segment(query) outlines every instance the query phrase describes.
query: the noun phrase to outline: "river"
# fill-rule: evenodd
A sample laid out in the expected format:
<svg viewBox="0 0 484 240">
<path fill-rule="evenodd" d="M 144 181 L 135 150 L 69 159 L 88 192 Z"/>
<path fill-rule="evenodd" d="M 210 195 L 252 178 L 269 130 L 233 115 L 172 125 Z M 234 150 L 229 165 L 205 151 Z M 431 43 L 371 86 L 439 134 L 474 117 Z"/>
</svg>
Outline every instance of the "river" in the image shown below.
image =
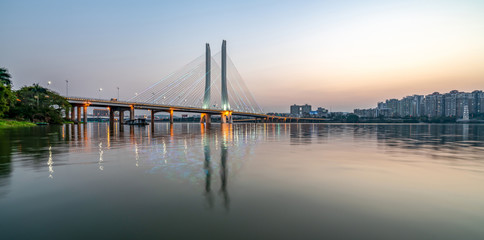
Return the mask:
<svg viewBox="0 0 484 240">
<path fill-rule="evenodd" d="M 216 239 L 484 239 L 484 125 L 458 124 L 215 124 L 207 126 L 196 123 L 156 123 L 154 131 L 149 127 L 115 126 L 112 130 L 107 123 L 90 123 L 86 125 L 51 126 L 0 130 L 0 235 L 4 239 Z"/>
</svg>

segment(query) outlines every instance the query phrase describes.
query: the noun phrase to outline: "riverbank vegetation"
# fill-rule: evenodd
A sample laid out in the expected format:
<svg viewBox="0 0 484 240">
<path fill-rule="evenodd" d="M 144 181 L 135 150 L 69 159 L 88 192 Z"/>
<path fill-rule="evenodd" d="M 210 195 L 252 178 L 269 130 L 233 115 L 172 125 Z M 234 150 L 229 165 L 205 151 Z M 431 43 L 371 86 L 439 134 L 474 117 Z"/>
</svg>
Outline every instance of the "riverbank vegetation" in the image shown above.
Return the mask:
<svg viewBox="0 0 484 240">
<path fill-rule="evenodd" d="M 25 86 L 17 90 L 12 90 L 12 84 L 11 77 L 6 68 L 0 68 L 0 119 L 5 118 L 11 119 L 17 121 L 5 120 L 1 122 L 5 122 L 4 126 L 17 126 L 26 125 L 26 122 L 46 122 L 50 124 L 64 124 L 63 113 L 68 111 L 71 107 L 65 98 L 54 92 L 37 84 L 30 86 Z"/>
<path fill-rule="evenodd" d="M 0 119 L 0 129 L 3 128 L 7 128 L 24 127 L 30 127 L 35 126 L 37 125 L 31 122 L 23 121 L 19 121 L 4 119 Z"/>
</svg>

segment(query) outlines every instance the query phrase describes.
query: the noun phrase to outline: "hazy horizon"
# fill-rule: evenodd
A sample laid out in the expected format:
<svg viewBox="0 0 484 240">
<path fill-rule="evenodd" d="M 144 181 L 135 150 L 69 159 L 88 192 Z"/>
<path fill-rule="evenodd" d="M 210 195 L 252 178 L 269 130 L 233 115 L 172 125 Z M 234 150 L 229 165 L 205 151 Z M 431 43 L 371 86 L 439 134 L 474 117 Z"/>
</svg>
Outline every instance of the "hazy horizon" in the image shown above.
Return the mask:
<svg viewBox="0 0 484 240">
<path fill-rule="evenodd" d="M 288 1 L 250 1 L 238 2 L 216 1 L 182 1 L 163 3 L 154 1 L 132 2 L 111 1 L 74 3 L 59 1 L 0 1 L 3 12 L 0 18 L 0 26 L 3 32 L 0 42 L 0 67 L 6 67 L 11 74 L 15 88 L 36 83 L 46 86 L 48 81 L 52 82 L 50 87 L 61 94 L 65 94 L 65 80 L 69 79 L 69 96 L 98 97 L 98 88 L 103 88 L 102 98 L 116 97 L 118 85 L 121 99 L 127 99 L 180 68 L 204 52 L 205 43 L 211 43 L 212 53 L 219 52 L 222 40 L 226 39 L 229 54 L 255 98 L 265 111 L 289 112 L 289 105 L 306 103 L 316 107 L 323 107 L 336 111 L 351 111 L 356 108 L 375 107 L 378 101 L 416 94 L 424 95 L 439 92 L 484 90 L 484 14 L 484 1 L 431 1 L 423 3 L 419 1 L 336 1 L 305 1 L 299 4 Z"/>
</svg>

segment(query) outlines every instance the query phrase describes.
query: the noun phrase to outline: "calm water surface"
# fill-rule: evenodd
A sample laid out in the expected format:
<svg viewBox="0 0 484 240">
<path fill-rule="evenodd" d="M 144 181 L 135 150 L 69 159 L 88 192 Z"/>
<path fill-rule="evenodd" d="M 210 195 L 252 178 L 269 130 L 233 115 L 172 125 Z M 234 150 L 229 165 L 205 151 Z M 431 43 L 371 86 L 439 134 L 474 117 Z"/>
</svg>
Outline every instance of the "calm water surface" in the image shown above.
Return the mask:
<svg viewBox="0 0 484 240">
<path fill-rule="evenodd" d="M 0 130 L 0 239 L 143 239 L 147 238 L 188 239 L 331 239 L 339 238 L 366 239 L 484 239 L 484 125 L 429 125 L 423 124 L 403 125 L 287 124 L 239 124 L 227 125 L 213 124 L 209 127 L 191 123 L 156 124 L 154 133 L 147 127 L 129 127 L 110 129 L 106 123 L 90 123 L 86 126 L 71 125 Z"/>
</svg>

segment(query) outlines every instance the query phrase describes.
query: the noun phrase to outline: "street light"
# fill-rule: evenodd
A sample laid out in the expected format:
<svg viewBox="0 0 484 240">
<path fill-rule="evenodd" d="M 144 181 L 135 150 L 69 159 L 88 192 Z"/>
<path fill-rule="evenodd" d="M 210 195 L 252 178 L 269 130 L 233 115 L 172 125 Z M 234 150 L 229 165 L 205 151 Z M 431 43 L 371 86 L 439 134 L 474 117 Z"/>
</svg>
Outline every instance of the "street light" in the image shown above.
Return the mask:
<svg viewBox="0 0 484 240">
<path fill-rule="evenodd" d="M 48 81 L 48 85 L 50 86 L 52 82 L 50 81 Z"/>
<path fill-rule="evenodd" d="M 102 88 L 99 88 L 98 92 L 99 90 L 99 99 L 101 99 L 101 94 Z"/>
<path fill-rule="evenodd" d="M 119 101 L 119 87 L 117 87 L 117 98 Z"/>
<path fill-rule="evenodd" d="M 65 80 L 66 84 L 66 97 L 68 97 L 68 80 Z"/>
</svg>

